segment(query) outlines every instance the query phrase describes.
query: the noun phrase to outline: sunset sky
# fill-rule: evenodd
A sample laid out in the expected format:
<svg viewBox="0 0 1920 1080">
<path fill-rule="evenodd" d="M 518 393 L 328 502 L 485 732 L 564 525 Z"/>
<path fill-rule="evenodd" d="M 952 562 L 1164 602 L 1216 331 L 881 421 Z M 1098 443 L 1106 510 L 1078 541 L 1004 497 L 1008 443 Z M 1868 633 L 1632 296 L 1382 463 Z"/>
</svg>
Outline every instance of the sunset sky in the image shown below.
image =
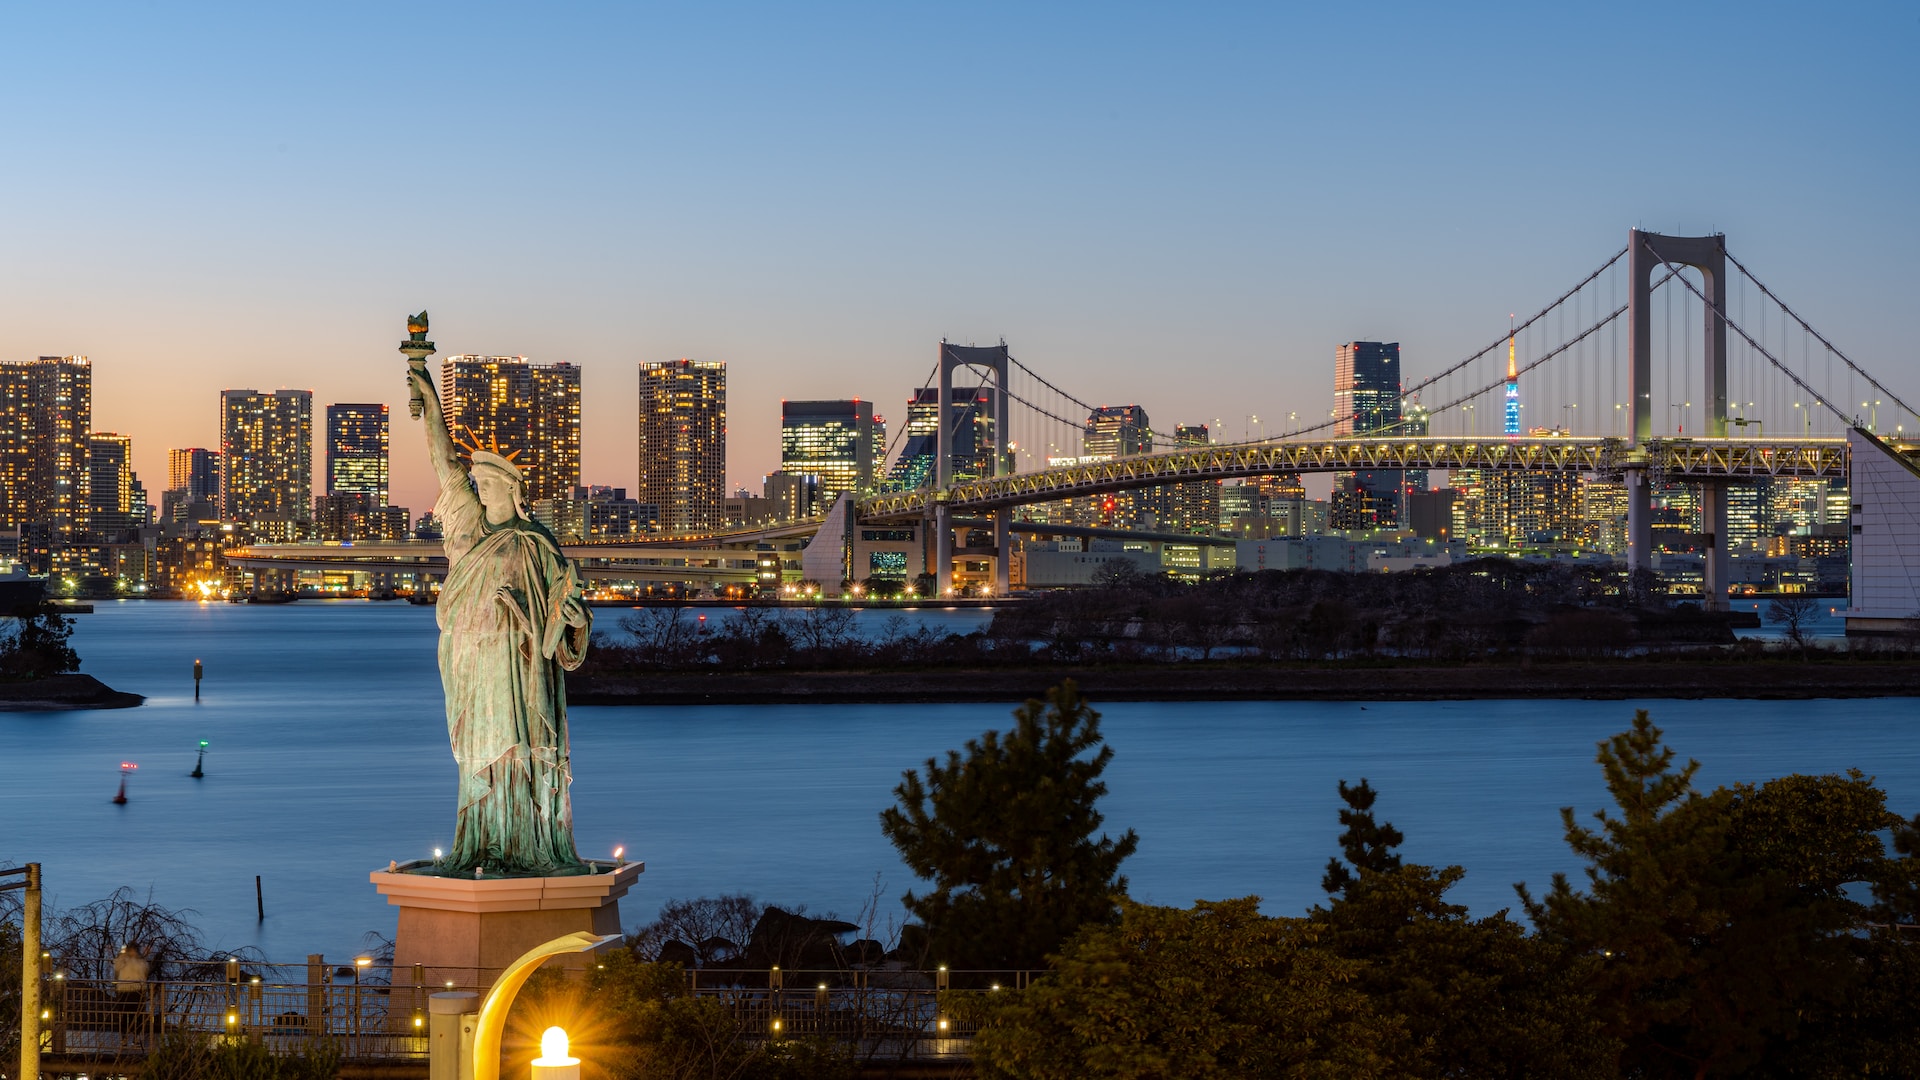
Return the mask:
<svg viewBox="0 0 1920 1080">
<path fill-rule="evenodd" d="M 1727 233 L 1730 248 L 1838 342 L 1903 393 L 1920 394 L 1910 317 L 1919 276 L 1920 9 L 1911 4 L 1262 5 L 462 5 L 11 5 L 0 17 L 9 62 L 0 74 L 0 360 L 80 352 L 95 362 L 94 426 L 134 436 L 137 468 L 157 502 L 168 446 L 214 445 L 221 388 L 312 388 L 317 402 L 385 400 L 394 406 L 394 502 L 424 510 L 431 488 L 395 350 L 408 312 L 429 308 L 441 352 L 521 353 L 584 368 L 584 479 L 634 482 L 636 363 L 686 356 L 729 364 L 730 486 L 775 469 L 781 397 L 871 397 L 893 419 L 941 340 L 1009 341 L 1018 357 L 1086 398 L 1144 404 L 1158 425 L 1329 406 L 1333 347 L 1352 338 L 1400 340 L 1408 373 L 1432 370 L 1486 342 L 1512 311 L 1536 309 L 1624 244 L 1628 228 Z"/>
</svg>

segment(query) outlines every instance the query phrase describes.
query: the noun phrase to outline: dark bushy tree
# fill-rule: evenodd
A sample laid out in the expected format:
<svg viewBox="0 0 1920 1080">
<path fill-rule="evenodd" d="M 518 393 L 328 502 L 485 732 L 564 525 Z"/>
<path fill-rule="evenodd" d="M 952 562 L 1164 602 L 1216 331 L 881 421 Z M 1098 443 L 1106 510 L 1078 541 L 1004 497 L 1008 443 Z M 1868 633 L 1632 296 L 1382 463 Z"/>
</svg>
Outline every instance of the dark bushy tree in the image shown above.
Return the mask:
<svg viewBox="0 0 1920 1080">
<path fill-rule="evenodd" d="M 1379 1015 L 1356 983 L 1360 965 L 1339 958 L 1319 945 L 1323 931 L 1304 920 L 1262 916 L 1256 896 L 1177 909 L 1124 903 L 1118 925 L 1085 927 L 1069 942 L 1048 974 L 1020 992 L 955 997 L 951 1007 L 983 1025 L 975 1041 L 974 1062 L 979 1075 L 990 1080 L 1052 1080 L 1180 1078 L 1184 1080 L 1256 1080 L 1298 1077 L 1363 1078 L 1401 1075 L 1380 1048 L 1406 1041 L 1397 1019 Z"/>
<path fill-rule="evenodd" d="M 1332 859 L 1322 885 L 1334 897 L 1327 908 L 1315 908 L 1310 919 L 1324 930 L 1323 947 L 1358 966 L 1355 982 L 1380 1014 L 1396 1018 L 1395 1039 L 1375 1048 L 1392 1063 L 1392 1075 L 1408 1077 L 1610 1077 L 1611 1044 L 1601 1033 L 1584 980 L 1585 965 L 1561 948 L 1527 932 L 1503 912 L 1473 920 L 1464 906 L 1446 902 L 1445 893 L 1465 875 L 1458 866 L 1439 869 L 1405 863 L 1395 849 L 1404 838 L 1390 823 L 1376 822 L 1372 810 L 1377 794 L 1364 779 L 1354 788 L 1340 782 L 1343 861 Z"/>
<path fill-rule="evenodd" d="M 905 904 L 928 928 L 935 962 L 955 968 L 1035 968 L 1082 924 L 1112 922 L 1127 884 L 1118 867 L 1138 846 L 1132 829 L 1115 839 L 1099 832 L 1103 819 L 1096 805 L 1107 789 L 1100 777 L 1114 753 L 1101 739 L 1098 714 L 1081 697 L 1070 679 L 1014 711 L 1015 726 L 1004 734 L 991 730 L 942 762 L 928 758 L 923 775 L 910 769 L 895 790 L 898 805 L 881 812 L 882 829 L 914 873 L 934 886 L 929 893 L 906 893 Z"/>
<path fill-rule="evenodd" d="M 1560 874 L 1539 902 L 1517 887 L 1530 915 L 1547 939 L 1600 961 L 1592 981 L 1602 1020 L 1622 1044 L 1621 1069 L 1645 1077 L 1730 1075 L 1784 1059 L 1814 1019 L 1844 1009 L 1869 973 L 1857 934 L 1869 911 L 1844 893 L 1844 884 L 1881 879 L 1886 861 L 1877 832 L 1899 824 L 1869 780 L 1861 776 L 1790 776 L 1758 786 L 1740 785 L 1701 794 L 1691 784 L 1699 763 L 1676 767 L 1674 753 L 1642 710 L 1629 730 L 1601 743 L 1598 758 L 1617 812 L 1597 812 L 1598 829 L 1577 825 L 1571 807 L 1561 812 L 1569 846 L 1587 863 L 1587 891 L 1578 891 Z"/>
<path fill-rule="evenodd" d="M 0 678 L 35 679 L 79 670 L 80 660 L 69 643 L 73 628 L 72 618 L 49 608 L 36 605 L 15 612 L 6 625 L 0 625 Z"/>
</svg>

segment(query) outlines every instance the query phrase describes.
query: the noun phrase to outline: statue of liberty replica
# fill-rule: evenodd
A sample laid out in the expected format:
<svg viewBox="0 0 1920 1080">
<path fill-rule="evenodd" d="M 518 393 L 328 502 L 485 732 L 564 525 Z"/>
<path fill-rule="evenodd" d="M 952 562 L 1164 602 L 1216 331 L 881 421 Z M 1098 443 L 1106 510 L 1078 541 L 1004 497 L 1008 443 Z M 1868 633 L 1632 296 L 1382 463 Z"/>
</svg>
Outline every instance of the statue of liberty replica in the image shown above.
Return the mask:
<svg viewBox="0 0 1920 1080">
<path fill-rule="evenodd" d="M 440 492 L 434 510 L 443 526 L 448 572 L 437 603 L 438 655 L 451 746 L 460 777 L 454 846 L 435 869 L 446 876 L 550 877 L 596 872 L 577 856 L 573 838 L 564 672 L 579 667 L 589 646 L 591 621 L 581 578 L 549 531 L 529 516 L 522 473 L 502 448 L 457 444 L 447 426 L 436 389 L 424 366 L 434 347 L 427 339 L 427 314 L 408 319 L 408 377 L 413 417 L 422 418 Z"/>
</svg>

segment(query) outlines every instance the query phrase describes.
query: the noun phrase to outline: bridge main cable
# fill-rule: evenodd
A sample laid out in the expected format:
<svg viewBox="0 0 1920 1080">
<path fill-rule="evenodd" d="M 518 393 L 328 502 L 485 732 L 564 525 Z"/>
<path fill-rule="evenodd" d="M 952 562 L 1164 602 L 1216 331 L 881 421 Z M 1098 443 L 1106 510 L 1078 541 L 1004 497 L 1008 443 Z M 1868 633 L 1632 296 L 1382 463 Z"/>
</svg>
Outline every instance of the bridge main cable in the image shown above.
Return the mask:
<svg viewBox="0 0 1920 1080">
<path fill-rule="evenodd" d="M 1857 364 L 1774 293 L 1729 252 L 1725 257 L 1768 298 L 1852 370 L 1911 416 L 1920 417 L 1920 413 L 1911 408 L 1893 392 L 1882 384 L 1872 375 Z"/>
</svg>

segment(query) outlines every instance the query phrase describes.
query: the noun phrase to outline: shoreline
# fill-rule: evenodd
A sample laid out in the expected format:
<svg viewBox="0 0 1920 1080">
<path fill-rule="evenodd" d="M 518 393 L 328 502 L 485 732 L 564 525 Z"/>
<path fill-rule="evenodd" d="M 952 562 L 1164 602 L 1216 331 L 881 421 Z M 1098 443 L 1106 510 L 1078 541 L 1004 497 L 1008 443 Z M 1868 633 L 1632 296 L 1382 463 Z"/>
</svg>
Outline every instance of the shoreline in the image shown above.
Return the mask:
<svg viewBox="0 0 1920 1080">
<path fill-rule="evenodd" d="M 114 690 L 91 675 L 80 673 L 69 673 L 23 682 L 0 682 L 0 712 L 49 711 L 128 708 L 142 705 L 146 699 L 141 695 Z"/>
<path fill-rule="evenodd" d="M 1487 666 L 1260 666 L 1189 664 L 1002 669 L 945 669 L 914 671 L 670 672 L 569 677 L 567 695 L 570 706 L 951 703 L 985 701 L 1017 702 L 1037 697 L 1065 678 L 1074 678 L 1089 701 L 1394 701 L 1563 698 L 1614 700 L 1638 698 L 1795 700 L 1920 696 L 1920 658 L 1871 662 L 1839 663 L 1768 660 L 1745 662 L 1576 662 Z"/>
</svg>

